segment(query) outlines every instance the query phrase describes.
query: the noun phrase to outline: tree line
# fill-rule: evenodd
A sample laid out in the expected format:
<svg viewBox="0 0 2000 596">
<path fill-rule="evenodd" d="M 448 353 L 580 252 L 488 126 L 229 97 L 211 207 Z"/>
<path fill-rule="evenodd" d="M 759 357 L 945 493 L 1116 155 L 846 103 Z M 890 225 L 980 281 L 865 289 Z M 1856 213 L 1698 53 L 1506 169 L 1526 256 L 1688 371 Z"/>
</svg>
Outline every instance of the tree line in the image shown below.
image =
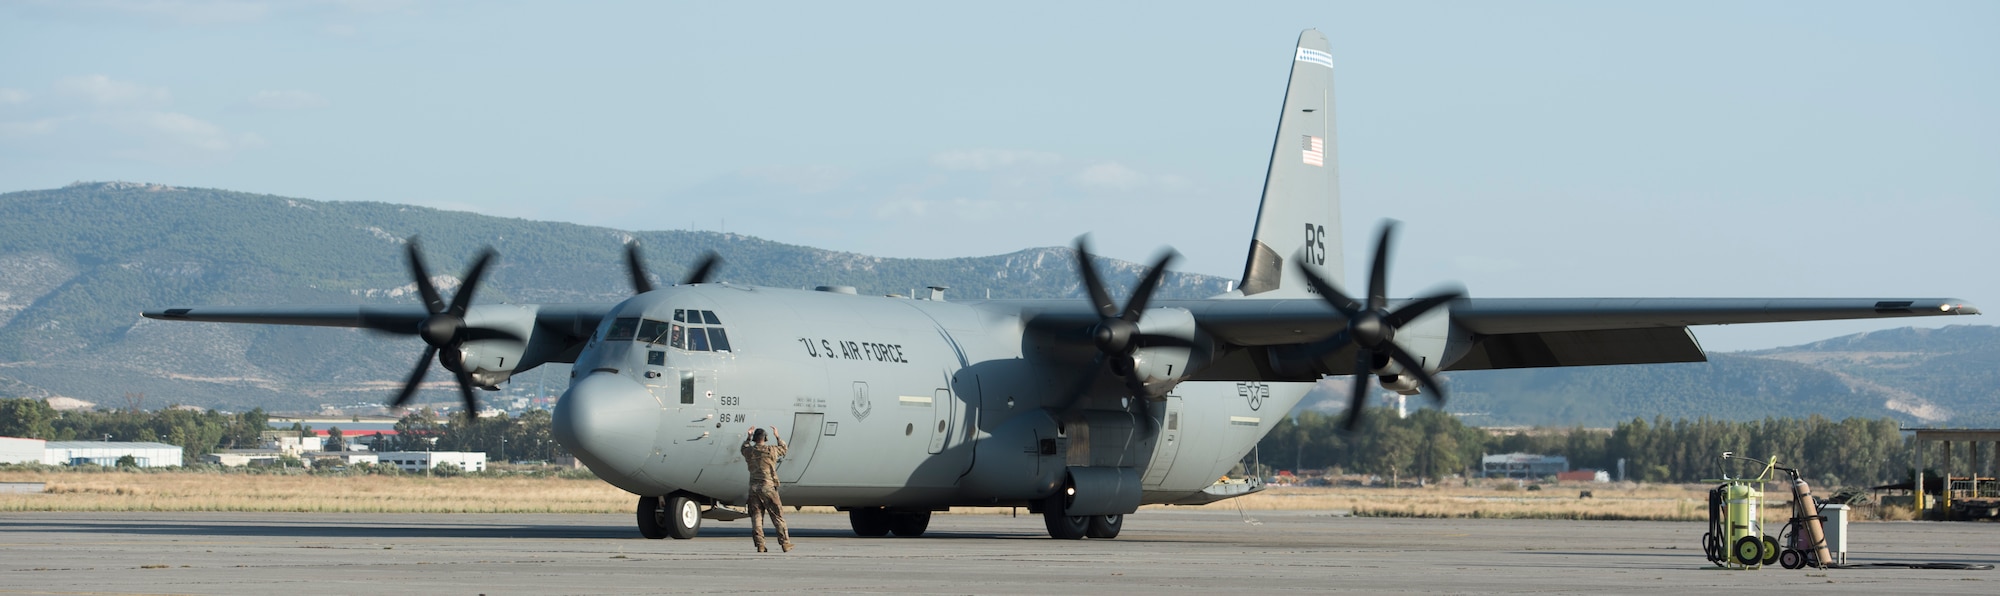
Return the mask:
<svg viewBox="0 0 2000 596">
<path fill-rule="evenodd" d="M 1712 419 L 1633 418 L 1610 429 L 1538 429 L 1522 432 L 1492 432 L 1467 425 L 1439 409 L 1421 409 L 1400 420 L 1391 409 L 1380 409 L 1365 417 L 1355 433 L 1341 431 L 1343 415 L 1304 411 L 1284 420 L 1258 444 L 1257 459 L 1271 467 L 1440 480 L 1456 474 L 1478 475 L 1482 456 L 1516 452 L 1567 457 L 1571 468 L 1616 471 L 1619 459 L 1625 461 L 1626 479 L 1644 482 L 1700 482 L 1726 473 L 1733 476 L 1755 475 L 1745 464 L 1724 464 L 1719 457 L 1725 450 L 1760 460 L 1775 456 L 1783 466 L 1798 468 L 1809 481 L 1823 485 L 1856 487 L 1908 480 L 1912 439 L 1904 436 L 1897 421 L 1887 418 L 1851 418 L 1835 421 L 1816 415 L 1804 419 L 1775 417 L 1743 422 Z"/>
</svg>

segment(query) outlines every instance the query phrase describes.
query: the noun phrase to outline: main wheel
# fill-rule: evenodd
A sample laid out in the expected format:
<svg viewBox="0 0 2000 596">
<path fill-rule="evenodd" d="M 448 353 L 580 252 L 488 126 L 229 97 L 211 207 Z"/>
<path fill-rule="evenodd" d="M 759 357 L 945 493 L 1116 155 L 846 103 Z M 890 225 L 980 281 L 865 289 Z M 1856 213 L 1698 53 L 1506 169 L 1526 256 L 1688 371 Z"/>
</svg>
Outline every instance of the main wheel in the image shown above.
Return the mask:
<svg viewBox="0 0 2000 596">
<path fill-rule="evenodd" d="M 647 539 L 661 539 L 667 536 L 665 513 L 660 506 L 660 498 L 653 496 L 643 496 L 639 498 L 636 512 L 638 528 L 642 536 Z"/>
<path fill-rule="evenodd" d="M 900 537 L 921 537 L 925 532 L 932 516 L 931 512 L 926 511 L 922 512 L 892 512 L 888 514 L 888 525 L 890 532 Z"/>
<path fill-rule="evenodd" d="M 1762 543 L 1757 536 L 1743 536 L 1732 544 L 1732 558 L 1735 562 L 1745 565 L 1756 565 L 1760 563 L 1762 558 Z"/>
<path fill-rule="evenodd" d="M 1073 516 L 1066 513 L 1065 495 L 1058 494 L 1049 498 L 1043 508 L 1046 528 L 1050 536 L 1055 539 L 1074 540 L 1083 538 L 1087 535 L 1091 518 L 1087 516 Z"/>
<path fill-rule="evenodd" d="M 1122 529 L 1123 515 L 1119 514 L 1090 516 L 1086 533 L 1087 537 L 1095 539 L 1115 539 Z"/>
<path fill-rule="evenodd" d="M 886 536 L 891 530 L 890 514 L 884 508 L 858 508 L 849 510 L 850 523 L 854 532 L 858 535 L 864 537 L 879 537 Z"/>
<path fill-rule="evenodd" d="M 1780 556 L 1781 549 L 1777 540 L 1773 536 L 1766 535 L 1762 537 L 1762 556 L 1760 559 L 1761 564 L 1767 566 L 1772 565 L 1777 563 Z"/>
<path fill-rule="evenodd" d="M 666 498 L 665 514 L 667 523 L 666 528 L 669 537 L 676 539 L 692 539 L 698 534 L 701 522 L 701 504 L 685 495 L 671 495 Z"/>
</svg>

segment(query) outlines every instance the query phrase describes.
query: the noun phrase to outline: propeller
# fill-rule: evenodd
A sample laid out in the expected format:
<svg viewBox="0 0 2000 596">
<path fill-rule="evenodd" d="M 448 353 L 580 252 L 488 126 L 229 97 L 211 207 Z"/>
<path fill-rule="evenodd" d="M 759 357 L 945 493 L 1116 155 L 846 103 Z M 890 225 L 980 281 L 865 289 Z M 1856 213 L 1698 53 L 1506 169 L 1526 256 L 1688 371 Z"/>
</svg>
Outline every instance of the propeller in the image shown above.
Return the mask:
<svg viewBox="0 0 2000 596">
<path fill-rule="evenodd" d="M 1353 344 L 1357 347 L 1353 386 L 1344 427 L 1351 432 L 1357 427 L 1365 409 L 1370 372 L 1376 368 L 1378 356 L 1399 363 L 1441 407 L 1447 398 L 1443 388 L 1418 360 L 1392 340 L 1399 328 L 1435 308 L 1464 296 L 1463 289 L 1452 288 L 1407 302 L 1393 311 L 1388 308 L 1387 289 L 1387 264 L 1391 242 L 1397 221 L 1387 220 L 1379 227 L 1365 302 L 1350 298 L 1301 261 L 1297 267 L 1322 300 L 1346 317 L 1347 327 L 1333 336 L 1308 346 L 1307 352 L 1316 358 Z"/>
<path fill-rule="evenodd" d="M 1113 372 L 1125 378 L 1126 384 L 1135 396 L 1143 394 L 1143 382 L 1134 372 L 1135 364 L 1133 354 L 1143 339 L 1151 339 L 1140 332 L 1138 324 L 1154 293 L 1159 287 L 1168 265 L 1179 256 L 1171 250 L 1163 251 L 1147 271 L 1122 310 L 1111 299 L 1093 265 L 1086 237 L 1081 236 L 1076 239 L 1075 251 L 1081 276 L 1094 310 L 1100 318 L 1092 331 L 1093 341 L 1100 352 L 1100 361 L 1109 363 Z"/>
<path fill-rule="evenodd" d="M 414 333 L 424 340 L 427 347 L 399 393 L 390 403 L 391 408 L 402 408 L 413 398 L 435 359 L 455 376 L 469 419 L 476 418 L 479 409 L 477 400 L 472 392 L 474 381 L 463 360 L 464 354 L 460 348 L 464 342 L 493 339 L 525 340 L 514 333 L 506 330 L 466 325 L 465 315 L 487 269 L 497 254 L 491 247 L 483 248 L 468 271 L 458 292 L 449 303 L 445 302 L 430 280 L 431 276 L 422 257 L 418 239 L 412 236 L 406 244 L 408 262 L 421 298 L 429 314 L 417 327 Z"/>
<path fill-rule="evenodd" d="M 635 294 L 643 294 L 655 290 L 647 275 L 642 252 L 636 240 L 625 244 L 626 264 Z M 707 282 L 723 260 L 715 251 L 706 251 L 687 277 L 680 285 L 691 285 Z"/>
</svg>

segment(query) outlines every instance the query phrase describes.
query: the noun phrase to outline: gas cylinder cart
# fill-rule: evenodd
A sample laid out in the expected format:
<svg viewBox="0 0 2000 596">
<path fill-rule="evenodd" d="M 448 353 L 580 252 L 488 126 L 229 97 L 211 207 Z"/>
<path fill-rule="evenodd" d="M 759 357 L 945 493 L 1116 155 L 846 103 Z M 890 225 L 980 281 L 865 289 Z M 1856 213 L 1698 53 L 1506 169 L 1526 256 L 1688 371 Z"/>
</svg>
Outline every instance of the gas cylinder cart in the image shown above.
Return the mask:
<svg viewBox="0 0 2000 596">
<path fill-rule="evenodd" d="M 1762 517 L 1764 509 L 1764 488 L 1771 479 L 1775 463 L 1736 456 L 1733 452 L 1723 452 L 1723 460 L 1738 459 L 1763 466 L 1759 474 L 1751 478 L 1730 478 L 1726 473 L 1721 480 L 1705 480 L 1720 483 L 1709 492 L 1709 529 L 1703 536 L 1703 550 L 1709 561 L 1720 567 L 1735 569 L 1754 569 L 1779 562 L 1782 550 L 1778 540 L 1768 534 Z"/>
</svg>

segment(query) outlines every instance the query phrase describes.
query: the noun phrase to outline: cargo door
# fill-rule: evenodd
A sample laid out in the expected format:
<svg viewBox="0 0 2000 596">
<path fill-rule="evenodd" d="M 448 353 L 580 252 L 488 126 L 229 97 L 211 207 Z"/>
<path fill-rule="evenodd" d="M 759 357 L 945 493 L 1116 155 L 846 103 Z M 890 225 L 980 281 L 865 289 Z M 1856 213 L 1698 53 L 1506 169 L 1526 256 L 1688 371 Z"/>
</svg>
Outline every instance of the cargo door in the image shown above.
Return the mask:
<svg viewBox="0 0 2000 596">
<path fill-rule="evenodd" d="M 1174 395 L 1168 395 L 1163 401 L 1153 404 L 1150 409 L 1157 413 L 1159 428 L 1153 454 L 1142 479 L 1142 487 L 1155 487 L 1165 480 L 1176 458 L 1181 441 L 1180 423 L 1182 398 Z"/>
<path fill-rule="evenodd" d="M 824 414 L 816 412 L 795 412 L 794 422 L 788 436 L 786 455 L 780 460 L 777 471 L 781 484 L 791 484 L 799 482 L 811 461 L 823 431 Z"/>
</svg>

